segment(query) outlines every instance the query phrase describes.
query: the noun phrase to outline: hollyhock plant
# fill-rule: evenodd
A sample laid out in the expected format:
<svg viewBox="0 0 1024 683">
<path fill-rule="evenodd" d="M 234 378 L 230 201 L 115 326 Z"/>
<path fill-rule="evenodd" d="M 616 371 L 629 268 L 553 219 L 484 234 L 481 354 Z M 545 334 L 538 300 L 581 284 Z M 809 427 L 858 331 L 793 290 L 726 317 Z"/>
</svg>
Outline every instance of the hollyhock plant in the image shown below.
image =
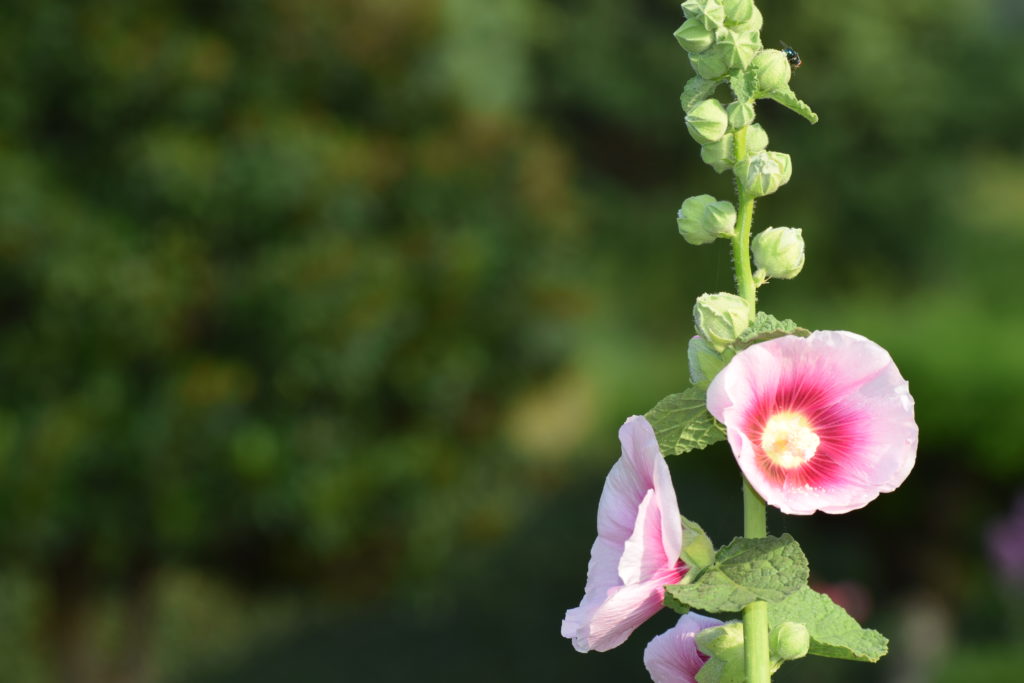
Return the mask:
<svg viewBox="0 0 1024 683">
<path fill-rule="evenodd" d="M 682 616 L 672 629 L 654 638 L 647 646 L 644 653 L 644 663 L 654 683 L 696 683 L 696 675 L 709 658 L 698 650 L 695 640 L 695 635 L 702 630 L 720 625 L 724 622 L 714 618 L 691 612 Z"/>
<path fill-rule="evenodd" d="M 592 547 L 584 596 L 579 607 L 567 610 L 560 633 L 571 640 L 578 651 L 605 651 L 620 645 L 641 624 L 661 608 L 665 585 L 678 583 L 689 569 L 679 558 L 682 547 L 682 524 L 669 470 L 660 451 L 654 431 L 645 418 L 634 415 L 624 423 L 619 432 L 622 454 L 607 476 L 598 507 L 598 535 Z"/>
<path fill-rule="evenodd" d="M 843 331 L 817 331 L 807 337 L 785 336 L 755 345 L 737 354 L 708 387 L 708 411 L 726 426 L 730 446 L 745 477 L 766 502 L 789 514 L 842 513 L 862 507 L 882 493 L 894 490 L 905 480 L 915 461 L 918 431 L 914 418 L 914 403 L 904 380 L 886 350 L 862 336 Z"/>
<path fill-rule="evenodd" d="M 792 70 L 804 63 L 795 49 L 765 49 L 760 34 L 764 18 L 752 0 L 685 0 L 681 6 L 685 21 L 674 34 L 696 73 L 684 86 L 680 99 L 688 132 L 701 148 L 699 157 L 717 173 L 732 172 L 735 202 L 701 192 L 683 201 L 675 226 L 688 243 L 709 251 L 729 241 L 736 292 L 705 292 L 693 307 L 696 332 L 687 349 L 690 382 L 656 403 L 643 417 L 631 417 L 619 432 L 624 452 L 609 475 L 599 505 L 598 536 L 592 548 L 585 594 L 580 606 L 567 612 L 560 631 L 581 651 L 615 648 L 662 605 L 683 615 L 676 627 L 649 643 L 643 660 L 656 683 L 766 683 L 783 663 L 809 655 L 875 663 L 889 651 L 887 637 L 861 625 L 843 607 L 809 585 L 810 562 L 797 541 L 789 533 L 769 534 L 766 503 L 790 514 L 846 513 L 901 485 L 915 463 L 918 433 L 909 387 L 886 351 L 861 335 L 840 331 L 813 332 L 757 309 L 759 288 L 794 278 L 805 268 L 804 228 L 774 227 L 755 233 L 755 203 L 777 192 L 794 177 L 790 155 L 769 149 L 769 136 L 756 120 L 761 100 L 771 100 L 815 124 L 819 117 L 791 90 Z M 690 513 L 680 518 L 664 456 L 685 456 L 728 439 L 742 475 L 743 534 L 717 547 Z M 997 557 L 1016 559 L 1018 528 L 992 533 Z M 720 622 L 692 611 L 718 615 L 742 614 L 742 621 Z M 687 472 L 698 470 L 702 459 L 690 458 Z"/>
</svg>

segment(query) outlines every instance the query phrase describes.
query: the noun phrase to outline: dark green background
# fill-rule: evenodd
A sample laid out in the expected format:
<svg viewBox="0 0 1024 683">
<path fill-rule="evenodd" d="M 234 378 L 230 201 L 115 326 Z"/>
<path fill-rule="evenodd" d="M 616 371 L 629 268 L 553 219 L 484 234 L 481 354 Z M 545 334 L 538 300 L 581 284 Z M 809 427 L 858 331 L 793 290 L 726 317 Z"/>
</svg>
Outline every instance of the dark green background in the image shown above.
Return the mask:
<svg viewBox="0 0 1024 683">
<path fill-rule="evenodd" d="M 726 244 L 690 248 L 675 232 L 673 213 L 689 194 L 730 195 L 729 180 L 700 165 L 676 99 L 690 67 L 671 35 L 682 17 L 674 2 L 593 0 L 194 0 L 190 2 L 7 0 L 0 19 L 0 681 L 47 683 L 643 680 L 642 646 L 674 620 L 664 612 L 613 653 L 578 655 L 558 633 L 561 615 L 581 598 L 601 481 L 617 454 L 616 427 L 686 383 L 685 349 L 695 295 L 732 288 Z M 918 466 L 901 489 L 848 516 L 768 519 L 773 532 L 790 531 L 804 543 L 817 584 L 852 582 L 867 621 L 891 635 L 893 654 L 879 666 L 805 661 L 783 669 L 778 681 L 1007 681 L 1020 672 L 1021 589 L 1000 581 L 985 551 L 986 528 L 1008 512 L 1024 473 L 1021 260 L 1024 256 L 1023 11 L 1017 0 L 865 0 L 857 2 L 763 1 L 765 44 L 792 43 L 805 59 L 792 84 L 822 117 L 815 127 L 770 102 L 757 109 L 774 149 L 793 155 L 793 181 L 759 204 L 755 224 L 803 227 L 809 259 L 801 277 L 762 289 L 761 308 L 814 329 L 853 329 L 888 347 L 912 387 L 922 432 Z M 740 530 L 738 474 L 722 446 L 671 462 L 682 509 L 722 543 Z"/>
</svg>

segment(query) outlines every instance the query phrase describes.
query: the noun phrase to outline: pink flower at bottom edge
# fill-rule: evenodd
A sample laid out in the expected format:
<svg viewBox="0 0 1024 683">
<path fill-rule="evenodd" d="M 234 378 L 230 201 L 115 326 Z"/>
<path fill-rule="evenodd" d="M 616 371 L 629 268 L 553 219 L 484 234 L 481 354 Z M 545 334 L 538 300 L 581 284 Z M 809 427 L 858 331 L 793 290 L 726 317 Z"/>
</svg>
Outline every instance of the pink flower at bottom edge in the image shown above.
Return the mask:
<svg viewBox="0 0 1024 683">
<path fill-rule="evenodd" d="M 786 336 L 760 343 L 737 354 L 709 385 L 707 403 L 709 411 L 726 426 L 730 444 L 742 472 L 765 501 L 788 514 L 844 513 L 864 506 L 882 493 L 892 491 L 904 481 L 915 463 L 918 435 L 913 402 L 906 383 L 885 349 L 858 334 L 842 331 L 817 331 L 808 337 Z"/>
<path fill-rule="evenodd" d="M 698 632 L 723 624 L 717 619 L 691 612 L 682 616 L 673 628 L 651 640 L 644 652 L 644 664 L 655 683 L 696 683 L 696 675 L 709 658 L 698 650 L 694 637 Z"/>
<path fill-rule="evenodd" d="M 561 626 L 561 635 L 572 639 L 574 647 L 580 652 L 609 650 L 623 643 L 634 630 L 662 607 L 665 585 L 678 584 L 688 568 L 679 558 L 682 541 L 682 529 L 677 501 L 667 464 L 660 452 L 653 429 L 644 417 L 632 416 L 618 431 L 623 453 L 607 476 L 598 509 L 598 536 L 592 547 L 584 596 L 579 606 L 567 611 Z"/>
</svg>

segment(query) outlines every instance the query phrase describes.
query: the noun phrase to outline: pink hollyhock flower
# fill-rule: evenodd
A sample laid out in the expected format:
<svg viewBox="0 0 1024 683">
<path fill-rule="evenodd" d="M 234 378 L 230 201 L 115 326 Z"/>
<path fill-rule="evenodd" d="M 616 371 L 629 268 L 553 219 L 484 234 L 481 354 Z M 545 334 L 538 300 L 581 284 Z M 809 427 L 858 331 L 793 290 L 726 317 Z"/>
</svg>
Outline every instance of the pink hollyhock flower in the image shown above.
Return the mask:
<svg viewBox="0 0 1024 683">
<path fill-rule="evenodd" d="M 915 462 L 918 432 L 914 417 L 914 403 L 904 380 L 886 350 L 860 335 L 843 331 L 817 331 L 808 337 L 786 336 L 755 345 L 737 354 L 709 385 L 707 403 L 709 411 L 726 426 L 731 448 L 746 478 L 766 502 L 789 514 L 842 513 L 862 507 L 882 493 L 894 490 L 906 479 Z"/>
<path fill-rule="evenodd" d="M 647 646 L 644 653 L 644 663 L 654 683 L 696 683 L 696 675 L 709 658 L 698 650 L 695 640 L 695 635 L 702 630 L 719 626 L 724 622 L 714 618 L 691 612 L 683 615 L 672 629 L 654 638 Z"/>
<path fill-rule="evenodd" d="M 598 509 L 598 536 L 592 547 L 584 596 L 579 606 L 567 611 L 561 627 L 561 635 L 572 639 L 574 647 L 580 652 L 609 650 L 621 644 L 642 623 L 662 607 L 665 585 L 678 583 L 689 569 L 679 558 L 682 541 L 682 529 L 679 510 L 668 467 L 661 455 L 653 429 L 644 417 L 632 416 L 618 431 L 623 453 L 607 476 Z"/>
</svg>

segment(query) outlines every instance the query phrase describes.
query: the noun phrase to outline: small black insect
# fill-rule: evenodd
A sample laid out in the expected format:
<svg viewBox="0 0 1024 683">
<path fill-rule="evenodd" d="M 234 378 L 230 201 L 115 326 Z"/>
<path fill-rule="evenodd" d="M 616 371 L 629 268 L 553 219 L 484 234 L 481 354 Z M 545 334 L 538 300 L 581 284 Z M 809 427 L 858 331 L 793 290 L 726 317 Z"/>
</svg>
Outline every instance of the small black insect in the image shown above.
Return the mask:
<svg viewBox="0 0 1024 683">
<path fill-rule="evenodd" d="M 789 63 L 794 70 L 800 67 L 802 63 L 802 61 L 797 51 L 785 43 L 781 41 L 780 42 L 783 48 L 783 51 L 786 56 Z"/>
</svg>

